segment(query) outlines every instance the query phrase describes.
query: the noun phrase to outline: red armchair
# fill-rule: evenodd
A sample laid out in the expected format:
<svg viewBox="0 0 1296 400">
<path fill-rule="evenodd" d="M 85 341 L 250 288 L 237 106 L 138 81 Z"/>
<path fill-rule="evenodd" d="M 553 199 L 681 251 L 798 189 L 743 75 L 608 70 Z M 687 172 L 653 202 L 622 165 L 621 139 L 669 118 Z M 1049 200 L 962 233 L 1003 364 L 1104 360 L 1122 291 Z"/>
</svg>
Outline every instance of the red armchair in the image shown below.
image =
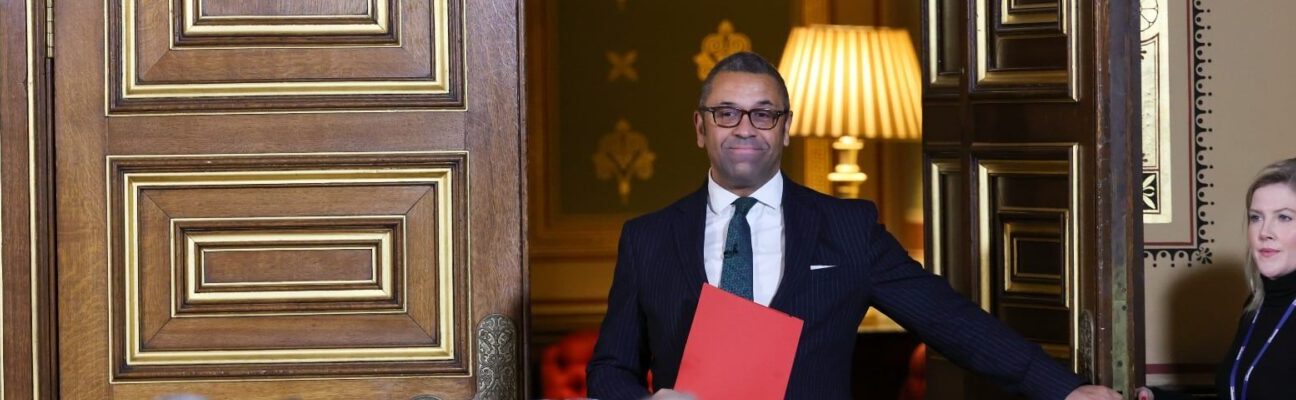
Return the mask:
<svg viewBox="0 0 1296 400">
<path fill-rule="evenodd" d="M 925 379 L 926 349 L 925 344 L 919 343 L 912 352 L 908 364 L 908 372 L 906 380 L 901 388 L 899 400 L 921 400 L 925 399 L 925 394 L 926 384 Z"/>
<path fill-rule="evenodd" d="M 568 334 L 557 342 L 547 347 L 541 356 L 540 367 L 540 375 L 542 396 L 547 399 L 560 399 L 583 398 L 587 395 L 586 378 L 586 367 L 592 357 L 598 334 L 597 330 L 584 330 Z M 652 378 L 650 372 L 647 377 L 648 387 L 651 387 Z"/>
<path fill-rule="evenodd" d="M 586 367 L 592 356 L 598 333 L 594 330 L 587 330 L 572 333 L 565 336 L 557 342 L 547 347 L 541 356 L 540 369 L 540 376 L 542 387 L 542 396 L 547 399 L 557 399 L 582 398 L 586 396 Z"/>
</svg>

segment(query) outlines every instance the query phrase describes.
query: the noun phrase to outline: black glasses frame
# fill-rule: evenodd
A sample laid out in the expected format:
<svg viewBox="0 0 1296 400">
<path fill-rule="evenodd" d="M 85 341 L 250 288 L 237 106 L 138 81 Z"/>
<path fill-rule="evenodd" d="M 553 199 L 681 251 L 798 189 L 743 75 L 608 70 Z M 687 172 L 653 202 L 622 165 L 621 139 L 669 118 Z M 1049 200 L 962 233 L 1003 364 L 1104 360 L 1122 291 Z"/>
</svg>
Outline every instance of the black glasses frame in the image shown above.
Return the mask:
<svg viewBox="0 0 1296 400">
<path fill-rule="evenodd" d="M 698 112 L 711 112 L 713 123 L 722 128 L 732 128 L 740 125 L 744 117 L 751 122 L 752 126 L 761 130 L 769 130 L 777 126 L 779 121 L 783 116 L 792 114 L 790 110 L 781 110 L 759 109 L 747 110 L 735 107 L 725 106 L 718 106 L 714 107 L 699 107 Z M 716 115 L 716 110 L 732 110 L 741 114 L 735 123 L 726 125 L 721 123 Z M 773 118 L 768 126 L 762 126 L 757 124 L 755 120 L 751 118 L 750 113 L 758 111 L 773 113 Z"/>
</svg>

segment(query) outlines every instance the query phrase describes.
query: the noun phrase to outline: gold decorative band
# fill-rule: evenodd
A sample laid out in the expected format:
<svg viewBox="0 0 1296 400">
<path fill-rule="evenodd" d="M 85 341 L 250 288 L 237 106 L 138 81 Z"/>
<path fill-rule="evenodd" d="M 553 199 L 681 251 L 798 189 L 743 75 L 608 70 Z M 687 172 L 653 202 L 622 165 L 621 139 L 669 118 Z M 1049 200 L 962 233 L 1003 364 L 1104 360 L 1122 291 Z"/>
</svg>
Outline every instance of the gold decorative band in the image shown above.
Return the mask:
<svg viewBox="0 0 1296 400">
<path fill-rule="evenodd" d="M 336 22 L 332 23 L 286 24 L 279 23 L 251 24 L 230 24 L 208 25 L 199 22 L 209 20 L 266 20 L 272 22 L 276 20 L 308 20 L 315 22 L 343 19 L 353 19 L 358 16 L 345 15 L 334 16 L 204 16 L 202 12 L 203 0 L 185 0 L 183 4 L 183 19 L 182 34 L 196 36 L 281 35 L 319 35 L 386 34 L 390 31 L 389 4 L 387 0 L 369 0 L 366 13 L 363 17 L 370 22 L 361 24 Z"/>
<path fill-rule="evenodd" d="M 378 246 L 338 246 L 334 247 L 322 246 L 300 247 L 268 247 L 199 249 L 198 261 L 200 265 L 196 268 L 199 281 L 198 288 L 214 288 L 264 286 L 309 286 L 332 285 L 365 284 L 378 285 L 379 271 Z M 365 251 L 370 254 L 371 270 L 371 279 L 365 280 L 311 280 L 277 281 L 223 282 L 209 282 L 206 273 L 206 257 L 211 254 L 246 252 L 268 252 L 279 251 L 298 252 L 321 251 L 346 251 L 355 250 Z"/>
<path fill-rule="evenodd" d="M 383 347 L 379 348 L 318 349 L 252 350 L 160 351 L 138 352 L 128 357 L 128 365 L 190 365 L 213 364 L 232 364 L 349 362 L 360 361 L 420 361 L 450 359 L 453 353 L 450 349 L 430 347 Z"/>
<path fill-rule="evenodd" d="M 251 301 L 371 300 L 392 298 L 393 292 L 393 236 L 391 232 L 359 232 L 337 233 L 332 232 L 282 233 L 195 233 L 185 234 L 185 263 L 186 275 L 184 291 L 186 301 L 192 303 L 246 302 Z M 200 268 L 200 262 L 205 252 L 199 249 L 204 244 L 238 243 L 311 242 L 329 243 L 328 242 L 354 241 L 371 241 L 379 243 L 374 266 L 375 277 L 380 279 L 378 287 L 343 290 L 313 290 L 307 289 L 280 291 L 262 291 L 254 290 L 207 292 L 198 291 L 199 286 L 212 286 L 211 284 L 201 285 L 200 278 L 206 275 Z M 335 283 L 328 281 L 309 282 L 278 282 L 240 283 L 236 286 L 254 286 L 272 284 L 296 286 Z M 265 251 L 265 249 L 244 249 L 235 251 Z"/>
<path fill-rule="evenodd" d="M 1020 4 L 1020 0 L 1001 0 L 1000 9 L 1001 24 L 1006 25 L 1031 24 L 1057 22 L 1059 18 L 1058 10 L 1066 0 L 1058 0 L 1052 3 L 1026 4 Z"/>
<path fill-rule="evenodd" d="M 124 341 L 126 365 L 180 365 L 281 363 L 285 362 L 314 363 L 352 361 L 429 361 L 454 359 L 457 350 L 453 318 L 455 314 L 454 231 L 454 194 L 456 190 L 452 168 L 387 168 L 374 167 L 337 169 L 187 172 L 125 172 L 119 182 L 122 230 L 123 272 L 124 294 L 124 335 L 114 339 Z M 436 345 L 413 347 L 363 347 L 324 349 L 189 350 L 154 351 L 142 349 L 140 283 L 140 198 L 143 190 L 194 187 L 271 187 L 321 185 L 401 184 L 434 184 L 436 211 L 436 283 L 437 303 Z M 386 243 L 380 254 L 391 254 L 392 239 L 389 234 L 377 234 L 371 238 Z M 330 216 L 326 217 L 262 217 L 245 219 L 364 218 L 368 217 Z M 326 235 L 315 238 L 326 240 L 356 239 L 356 235 L 344 233 L 334 237 Z M 199 236 L 189 251 L 199 243 L 221 241 L 222 237 L 203 237 Z M 254 237 L 225 238 L 243 241 L 275 240 L 275 237 Z M 302 291 L 299 296 L 337 296 L 337 292 L 317 293 Z M 245 299 L 264 295 L 245 292 L 237 295 Z M 391 281 L 384 281 L 384 293 L 390 294 Z M 110 170 L 115 159 L 132 157 L 109 157 Z M 393 260 L 385 259 L 379 263 L 390 266 Z M 385 273 L 383 279 L 391 279 L 392 273 Z M 109 210 L 110 222 L 115 213 Z M 190 254 L 190 261 L 198 255 Z"/>
<path fill-rule="evenodd" d="M 432 80 L 368 80 L 244 82 L 145 83 L 140 80 L 140 68 L 137 62 L 139 52 L 136 34 L 136 0 L 123 0 L 121 10 L 121 59 L 114 62 L 121 62 L 121 86 L 123 99 L 230 97 L 353 95 L 420 95 L 449 93 L 450 53 L 448 0 L 430 0 L 432 9 L 432 42 L 428 44 L 435 55 Z M 374 7 L 375 21 L 374 25 L 356 24 L 202 25 L 195 25 L 194 0 L 186 0 L 184 23 L 185 33 L 199 35 L 271 35 L 382 34 L 391 29 L 387 1 L 377 0 Z"/>
<path fill-rule="evenodd" d="M 1067 282 L 1065 277 L 1074 267 L 1068 258 L 1063 259 L 1060 273 L 1029 273 L 1021 271 L 1022 263 L 1029 260 L 1020 260 L 1018 246 L 1023 242 L 1030 241 L 1048 243 L 1061 247 L 1067 253 L 1066 246 L 1071 243 L 1068 232 L 1058 225 L 1045 225 L 1037 223 L 1023 223 L 1007 222 L 1002 225 L 1002 249 L 1006 264 L 1002 276 L 1004 291 L 1010 293 L 1028 293 L 1054 295 L 1062 295 L 1067 305 L 1072 304 L 1065 296 L 1063 284 Z M 1032 214 L 1056 216 L 1056 222 L 1071 223 L 1070 213 L 1066 210 L 1037 210 Z M 1038 282 L 1030 282 L 1025 280 L 1045 281 L 1050 283 Z"/>
</svg>

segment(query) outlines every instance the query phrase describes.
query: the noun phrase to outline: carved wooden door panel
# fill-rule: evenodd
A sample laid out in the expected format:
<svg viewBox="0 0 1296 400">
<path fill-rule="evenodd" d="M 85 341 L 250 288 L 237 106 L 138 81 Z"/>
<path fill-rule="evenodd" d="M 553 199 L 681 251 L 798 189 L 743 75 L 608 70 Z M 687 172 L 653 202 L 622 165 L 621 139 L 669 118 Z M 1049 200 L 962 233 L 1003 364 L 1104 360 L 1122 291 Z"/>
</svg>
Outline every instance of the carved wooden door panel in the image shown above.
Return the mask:
<svg viewBox="0 0 1296 400">
<path fill-rule="evenodd" d="M 924 2 L 924 149 L 927 165 L 928 265 L 958 290 L 1072 370 L 1100 384 L 1128 391 L 1141 380 L 1141 221 L 1137 199 L 1140 146 L 1139 127 L 1137 1 L 928 0 Z M 1001 398 L 1005 395 L 987 381 L 963 371 L 937 353 L 930 358 L 928 391 L 930 399 Z"/>
<path fill-rule="evenodd" d="M 54 140 L 58 326 L 58 391 L 64 399 L 151 399 L 188 394 L 210 399 L 519 398 L 523 357 L 523 252 L 518 5 L 511 1 L 421 0 L 242 1 L 232 0 L 109 0 L 105 2 L 59 2 L 55 5 Z"/>
</svg>

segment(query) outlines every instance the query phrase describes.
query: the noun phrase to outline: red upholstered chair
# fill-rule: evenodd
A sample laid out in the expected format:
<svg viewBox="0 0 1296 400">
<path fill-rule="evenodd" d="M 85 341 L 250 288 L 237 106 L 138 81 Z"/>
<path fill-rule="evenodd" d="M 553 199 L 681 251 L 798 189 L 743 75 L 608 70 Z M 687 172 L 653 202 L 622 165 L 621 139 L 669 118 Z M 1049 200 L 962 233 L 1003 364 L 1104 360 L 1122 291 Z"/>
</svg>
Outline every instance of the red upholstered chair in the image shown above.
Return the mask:
<svg viewBox="0 0 1296 400">
<path fill-rule="evenodd" d="M 925 344 L 919 343 L 912 352 L 909 360 L 908 373 L 906 380 L 901 388 L 899 400 L 921 400 L 925 398 L 925 392 L 926 384 L 925 379 L 926 349 Z"/>
<path fill-rule="evenodd" d="M 547 399 L 583 398 L 587 395 L 586 382 L 586 367 L 592 356 L 598 333 L 592 330 L 574 332 L 565 336 L 557 342 L 547 347 L 541 356 L 540 369 L 540 377 L 542 385 L 542 396 Z"/>
<path fill-rule="evenodd" d="M 574 332 L 566 335 L 557 342 L 547 347 L 541 356 L 540 367 L 540 375 L 542 396 L 547 399 L 556 399 L 583 398 L 587 395 L 586 376 L 586 367 L 592 357 L 598 334 L 597 330 L 584 330 Z M 648 386 L 651 387 L 651 372 L 648 378 Z"/>
</svg>

